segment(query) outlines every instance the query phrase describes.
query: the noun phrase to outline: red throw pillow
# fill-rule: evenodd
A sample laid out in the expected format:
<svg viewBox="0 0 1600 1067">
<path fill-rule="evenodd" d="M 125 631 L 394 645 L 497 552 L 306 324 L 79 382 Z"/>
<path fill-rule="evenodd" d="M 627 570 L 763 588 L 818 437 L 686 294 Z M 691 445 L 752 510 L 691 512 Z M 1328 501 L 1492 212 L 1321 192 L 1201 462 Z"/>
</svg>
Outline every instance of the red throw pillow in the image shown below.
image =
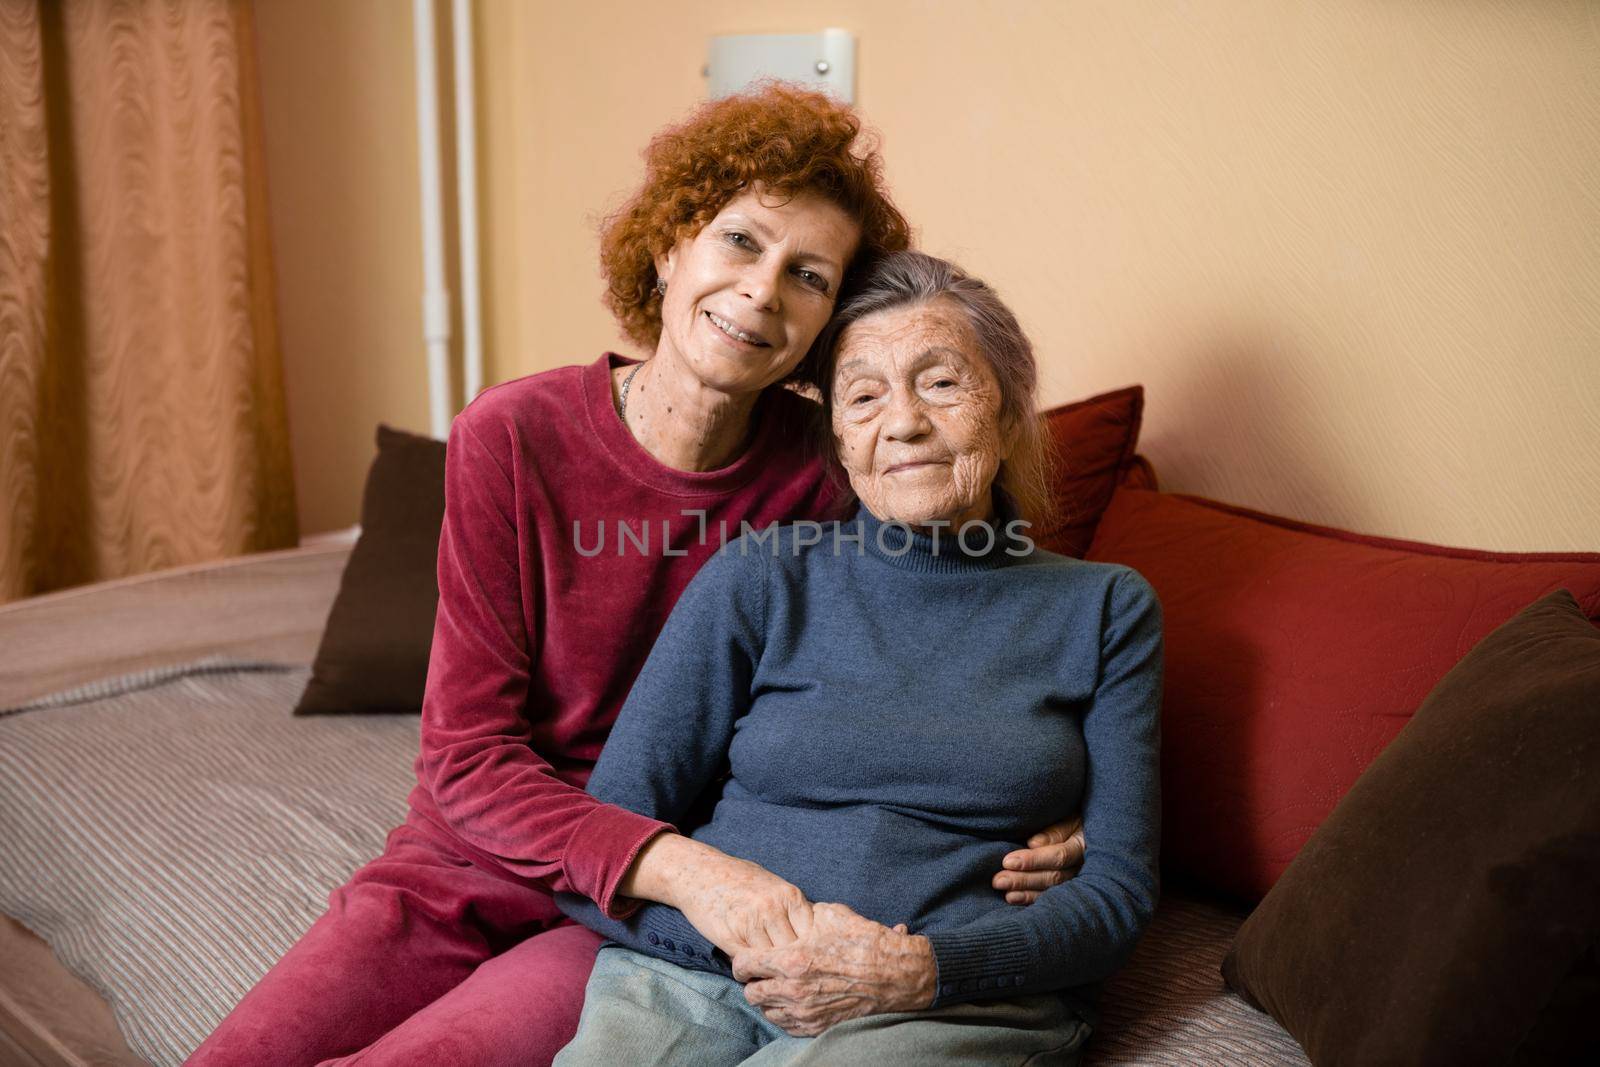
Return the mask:
<svg viewBox="0 0 1600 1067">
<path fill-rule="evenodd" d="M 1158 479 L 1153 466 L 1146 456 L 1137 454 L 1132 457 L 1119 478 L 1118 485 L 1123 487 L 1154 490 L 1159 489 Z"/>
<path fill-rule="evenodd" d="M 1373 759 L 1396 736 L 1429 691 L 1480 640 L 1537 598 L 1562 587 L 1570 590 L 1589 619 L 1600 617 L 1600 553 L 1498 553 L 1448 548 L 1327 529 L 1190 496 L 1122 488 L 1103 515 L 1087 559 L 1131 565 L 1150 581 L 1164 605 L 1166 672 L 1162 726 L 1163 860 L 1168 871 L 1245 900 L 1262 897 Z"/>
<path fill-rule="evenodd" d="M 1051 409 L 1043 413 L 1049 446 L 1054 450 L 1051 490 L 1057 509 L 1056 520 L 1032 533 L 1040 546 L 1067 556 L 1082 557 L 1093 539 L 1098 522 L 1120 480 L 1127 474 L 1139 479 L 1154 478 L 1147 463 L 1132 471 L 1141 423 L 1144 397 L 1142 386 L 1134 385 Z"/>
</svg>

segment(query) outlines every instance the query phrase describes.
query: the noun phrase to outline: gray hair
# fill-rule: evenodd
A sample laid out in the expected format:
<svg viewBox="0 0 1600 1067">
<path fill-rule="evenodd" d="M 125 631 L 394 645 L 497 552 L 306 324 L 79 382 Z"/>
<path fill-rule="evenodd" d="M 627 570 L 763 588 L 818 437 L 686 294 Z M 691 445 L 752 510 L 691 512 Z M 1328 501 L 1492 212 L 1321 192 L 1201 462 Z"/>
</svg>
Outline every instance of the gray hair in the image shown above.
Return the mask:
<svg viewBox="0 0 1600 1067">
<path fill-rule="evenodd" d="M 1038 372 L 1032 345 L 1013 314 L 990 286 L 948 261 L 915 250 L 888 254 L 872 264 L 841 302 L 833 318 L 818 337 L 806 361 L 810 381 L 819 389 L 824 409 L 823 432 L 831 438 L 833 406 L 832 384 L 841 342 L 848 328 L 866 316 L 897 308 L 947 300 L 965 312 L 981 351 L 998 381 L 1001 396 L 1000 421 L 1011 434 L 1010 456 L 1002 463 L 995 482 L 1015 515 L 1044 525 L 1053 512 L 1048 469 L 1050 457 L 1037 407 Z M 835 449 L 826 449 L 838 473 Z"/>
</svg>

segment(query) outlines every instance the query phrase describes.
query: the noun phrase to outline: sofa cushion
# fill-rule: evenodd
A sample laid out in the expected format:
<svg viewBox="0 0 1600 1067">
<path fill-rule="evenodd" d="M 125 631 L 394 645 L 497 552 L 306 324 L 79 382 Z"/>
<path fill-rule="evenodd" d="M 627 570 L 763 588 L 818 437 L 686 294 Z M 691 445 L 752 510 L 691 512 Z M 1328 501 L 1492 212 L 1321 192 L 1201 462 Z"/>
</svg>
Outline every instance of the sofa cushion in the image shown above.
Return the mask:
<svg viewBox="0 0 1600 1067">
<path fill-rule="evenodd" d="M 1141 454 L 1134 454 L 1119 477 L 1118 485 L 1133 488 L 1155 490 L 1159 488 L 1158 478 L 1151 462 Z"/>
<path fill-rule="evenodd" d="M 1129 564 L 1152 582 L 1165 612 L 1166 670 L 1163 722 L 1163 863 L 1168 872 L 1253 903 L 1266 892 L 1371 761 L 1395 737 L 1427 692 L 1474 644 L 1532 600 L 1564 585 L 1590 617 L 1600 616 L 1600 553 L 1496 553 L 1448 548 L 1342 532 L 1188 496 L 1122 488 L 1102 518 L 1088 559 Z"/>
<path fill-rule="evenodd" d="M 1600 1063 L 1600 1034 L 1591 1017 L 1600 997 L 1595 951 L 1600 943 L 1600 713 L 1600 633 L 1565 589 L 1539 600 L 1486 637 L 1444 676 L 1393 741 L 1362 775 L 1243 926 L 1221 968 L 1230 986 L 1285 1025 L 1318 1064 Z"/>
<path fill-rule="evenodd" d="M 1091 543 L 1097 524 L 1119 482 L 1133 478 L 1137 484 L 1154 485 L 1154 475 L 1147 461 L 1135 457 L 1142 418 L 1143 386 L 1133 385 L 1054 408 L 1043 413 L 1049 444 L 1053 451 L 1050 489 L 1058 510 L 1054 520 L 1035 532 L 1035 540 L 1047 549 L 1073 557 L 1082 557 Z"/>
<path fill-rule="evenodd" d="M 376 436 L 378 453 L 370 468 L 363 495 L 360 537 L 352 550 L 316 654 L 311 677 L 294 711 L 297 715 L 356 712 L 419 712 L 424 689 L 438 596 L 436 565 L 444 505 L 444 442 L 379 425 Z"/>
</svg>

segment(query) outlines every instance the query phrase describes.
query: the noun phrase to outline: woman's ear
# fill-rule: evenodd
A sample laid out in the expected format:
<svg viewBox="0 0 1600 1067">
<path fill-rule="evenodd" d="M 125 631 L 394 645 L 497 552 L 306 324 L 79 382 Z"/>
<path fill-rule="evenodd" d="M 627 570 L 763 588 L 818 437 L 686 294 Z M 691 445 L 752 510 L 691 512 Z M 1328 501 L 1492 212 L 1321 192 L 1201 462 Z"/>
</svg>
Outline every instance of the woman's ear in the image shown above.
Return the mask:
<svg viewBox="0 0 1600 1067">
<path fill-rule="evenodd" d="M 654 257 L 654 263 L 659 283 L 670 283 L 670 279 L 678 254 L 677 243 L 669 250 Z"/>
</svg>

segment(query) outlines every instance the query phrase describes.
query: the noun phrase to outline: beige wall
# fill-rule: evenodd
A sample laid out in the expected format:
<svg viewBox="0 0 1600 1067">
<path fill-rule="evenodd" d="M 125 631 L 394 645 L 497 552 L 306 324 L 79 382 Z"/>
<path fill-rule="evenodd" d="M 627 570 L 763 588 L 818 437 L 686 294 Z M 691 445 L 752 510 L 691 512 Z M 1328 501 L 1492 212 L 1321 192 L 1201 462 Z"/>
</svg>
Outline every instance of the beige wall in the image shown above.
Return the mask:
<svg viewBox="0 0 1600 1067">
<path fill-rule="evenodd" d="M 567 4 L 480 0 L 478 29 L 486 324 L 490 382 L 592 357 L 620 341 L 598 302 L 594 225 L 634 182 L 644 140 L 703 95 L 699 72 L 708 35 L 844 26 L 859 34 L 858 103 L 884 134 L 890 180 L 928 250 L 957 258 L 1001 289 L 1038 342 L 1052 403 L 1135 381 L 1149 390 L 1144 446 L 1168 487 L 1365 531 L 1490 549 L 1600 549 L 1600 166 L 1600 16 L 1594 3 L 1098 3 L 883 0 L 795 5 L 739 0 Z M 259 4 L 287 370 L 304 530 L 352 522 L 374 420 L 424 426 L 409 19 L 396 6 Z M 323 55 L 316 77 L 291 77 L 289 55 Z M 307 45 L 310 24 L 333 23 L 340 41 Z"/>
<path fill-rule="evenodd" d="M 306 535 L 355 523 L 378 421 L 417 431 L 427 431 L 426 365 L 421 337 L 421 265 L 413 44 L 410 5 L 393 1 L 259 0 L 255 5 L 266 145 L 268 195 L 277 272 L 280 331 L 301 532 Z"/>
</svg>

